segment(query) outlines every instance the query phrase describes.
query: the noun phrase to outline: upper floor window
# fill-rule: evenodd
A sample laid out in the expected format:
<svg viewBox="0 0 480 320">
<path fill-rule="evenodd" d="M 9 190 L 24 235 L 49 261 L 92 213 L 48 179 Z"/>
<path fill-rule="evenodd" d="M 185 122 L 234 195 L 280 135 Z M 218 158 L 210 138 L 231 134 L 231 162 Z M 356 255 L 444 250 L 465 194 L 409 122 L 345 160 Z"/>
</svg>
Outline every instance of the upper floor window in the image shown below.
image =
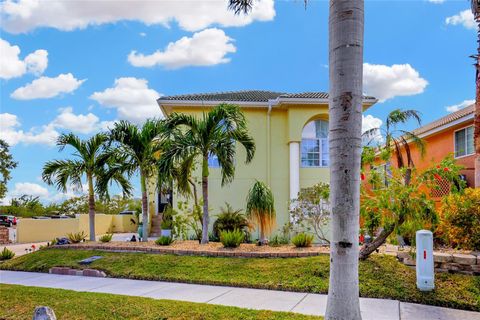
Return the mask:
<svg viewBox="0 0 480 320">
<path fill-rule="evenodd" d="M 329 164 L 329 157 L 328 134 L 329 129 L 327 121 L 321 120 L 310 121 L 304 128 L 302 132 L 301 153 L 301 163 L 302 167 L 327 167 Z"/>
<path fill-rule="evenodd" d="M 455 139 L 454 143 L 455 149 L 455 157 L 460 157 L 472 154 L 474 153 L 474 137 L 473 139 L 474 131 L 474 127 L 470 126 L 462 129 L 455 132 Z"/>
</svg>

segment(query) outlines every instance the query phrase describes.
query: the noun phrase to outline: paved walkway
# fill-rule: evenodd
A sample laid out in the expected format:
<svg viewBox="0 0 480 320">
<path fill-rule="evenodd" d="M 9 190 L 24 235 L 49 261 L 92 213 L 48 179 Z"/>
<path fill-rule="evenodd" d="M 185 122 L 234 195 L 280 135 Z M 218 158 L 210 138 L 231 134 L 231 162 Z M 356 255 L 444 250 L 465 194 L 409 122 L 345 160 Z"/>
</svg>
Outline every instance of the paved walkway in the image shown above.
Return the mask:
<svg viewBox="0 0 480 320">
<path fill-rule="evenodd" d="M 78 291 L 108 293 L 162 299 L 189 301 L 254 309 L 263 309 L 277 311 L 288 311 L 310 315 L 324 315 L 326 307 L 327 295 L 278 291 L 217 286 L 189 284 L 155 281 L 134 280 L 111 278 L 98 278 L 78 276 L 57 275 L 41 273 L 6 271 L 0 271 L 0 283 L 53 288 L 58 288 Z M 414 304 L 390 300 L 361 298 L 360 303 L 363 320 L 480 320 L 480 313 Z"/>
</svg>

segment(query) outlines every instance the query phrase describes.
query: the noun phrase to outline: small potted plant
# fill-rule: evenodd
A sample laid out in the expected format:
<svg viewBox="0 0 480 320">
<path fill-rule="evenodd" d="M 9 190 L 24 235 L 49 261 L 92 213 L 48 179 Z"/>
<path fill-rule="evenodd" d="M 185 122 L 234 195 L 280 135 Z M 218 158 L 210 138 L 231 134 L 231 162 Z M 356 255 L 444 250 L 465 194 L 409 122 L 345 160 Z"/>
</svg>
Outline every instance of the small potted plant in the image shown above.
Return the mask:
<svg viewBox="0 0 480 320">
<path fill-rule="evenodd" d="M 172 236 L 172 221 L 170 220 L 163 220 L 161 224 L 161 236 L 170 237 Z"/>
</svg>

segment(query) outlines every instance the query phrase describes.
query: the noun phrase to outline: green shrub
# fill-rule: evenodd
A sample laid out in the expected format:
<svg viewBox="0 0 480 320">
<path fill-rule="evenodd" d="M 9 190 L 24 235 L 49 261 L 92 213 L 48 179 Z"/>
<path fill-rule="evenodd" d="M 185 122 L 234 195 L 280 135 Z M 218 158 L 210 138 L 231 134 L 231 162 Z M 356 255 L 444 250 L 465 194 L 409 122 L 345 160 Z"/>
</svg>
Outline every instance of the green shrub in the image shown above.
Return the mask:
<svg viewBox="0 0 480 320">
<path fill-rule="evenodd" d="M 292 242 L 295 246 L 296 247 L 310 247 L 313 241 L 314 237 L 315 236 L 304 233 L 300 233 L 298 234 L 292 238 Z"/>
<path fill-rule="evenodd" d="M 231 231 L 221 231 L 220 236 L 220 240 L 224 246 L 224 247 L 229 248 L 235 248 L 239 246 L 244 240 L 245 239 L 245 235 L 242 231 L 238 230 L 235 230 Z"/>
<path fill-rule="evenodd" d="M 100 242 L 105 243 L 110 242 L 112 240 L 113 234 L 111 233 L 103 235 L 99 238 L 99 240 Z"/>
<path fill-rule="evenodd" d="M 213 232 L 212 239 L 219 239 L 221 231 L 231 231 L 238 230 L 242 231 L 247 235 L 247 227 L 250 227 L 247 219 L 240 209 L 235 211 L 229 203 L 225 203 L 225 207 L 220 208 L 221 213 L 218 215 L 216 220 L 213 225 Z"/>
<path fill-rule="evenodd" d="M 480 250 L 480 189 L 466 188 L 463 194 L 453 193 L 443 199 L 442 206 L 440 210 L 440 223 L 436 231 L 436 236 L 441 237 L 449 246 L 469 250 Z"/>
<path fill-rule="evenodd" d="M 160 236 L 155 242 L 157 245 L 166 246 L 170 245 L 173 241 L 173 238 L 168 236 Z"/>
<path fill-rule="evenodd" d="M 79 243 L 83 241 L 84 241 L 87 236 L 83 231 L 81 232 L 75 233 L 71 233 L 67 234 L 67 237 L 71 243 Z"/>
<path fill-rule="evenodd" d="M 274 236 L 270 238 L 269 243 L 268 241 L 269 246 L 275 247 L 289 244 L 289 238 L 283 235 L 274 235 Z"/>
<path fill-rule="evenodd" d="M 5 246 L 4 248 L 0 253 L 0 261 L 12 259 L 15 255 L 15 253 L 7 248 Z"/>
</svg>

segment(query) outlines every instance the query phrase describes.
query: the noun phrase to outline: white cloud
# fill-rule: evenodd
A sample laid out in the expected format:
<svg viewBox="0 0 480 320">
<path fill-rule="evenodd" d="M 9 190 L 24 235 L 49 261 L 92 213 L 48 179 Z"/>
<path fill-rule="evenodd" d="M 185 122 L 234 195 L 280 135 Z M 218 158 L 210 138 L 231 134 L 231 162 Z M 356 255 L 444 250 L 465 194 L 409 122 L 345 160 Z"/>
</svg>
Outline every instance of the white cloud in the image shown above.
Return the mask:
<svg viewBox="0 0 480 320">
<path fill-rule="evenodd" d="M 148 87 L 148 81 L 144 79 L 139 79 L 132 77 L 123 77 L 115 80 L 114 87 L 108 88 L 101 92 L 96 92 L 91 95 L 90 98 L 107 107 L 116 109 L 118 113 L 118 118 L 133 121 L 131 122 L 139 123 L 149 118 L 162 116 L 161 112 L 156 102 L 156 100 L 162 95 Z"/>
<path fill-rule="evenodd" d="M 372 145 L 370 144 L 382 143 L 384 140 L 380 130 L 380 128 L 383 122 L 382 120 L 371 115 L 362 115 L 362 133 L 365 133 L 373 129 L 376 129 L 362 136 L 363 143 Z"/>
<path fill-rule="evenodd" d="M 475 29 L 477 28 L 472 11 L 469 9 L 462 11 L 455 15 L 448 17 L 447 17 L 445 21 L 447 25 L 463 25 L 465 28 L 470 29 Z"/>
<path fill-rule="evenodd" d="M 19 47 L 15 45 L 11 45 L 6 40 L 0 39 L 0 52 L 2 56 L 0 60 L 0 78 L 5 79 L 9 79 L 19 77 L 28 72 L 33 73 L 36 75 L 40 75 L 47 68 L 48 62 L 48 53 L 46 50 L 40 49 L 26 56 L 23 61 L 19 56 L 21 51 Z"/>
<path fill-rule="evenodd" d="M 408 96 L 422 93 L 428 84 L 428 81 L 422 78 L 419 73 L 409 64 L 395 64 L 391 66 L 365 63 L 364 66 L 363 77 L 364 91 L 369 95 L 376 97 L 381 103 L 397 96 Z"/>
<path fill-rule="evenodd" d="M 97 116 L 92 113 L 84 114 L 74 114 L 72 106 L 66 108 L 60 109 L 60 113 L 51 123 L 52 127 L 68 130 L 77 133 L 87 134 L 92 133 L 96 131 L 102 131 L 107 129 L 107 127 L 111 126 L 114 121 L 106 121 L 100 122 L 100 120 Z"/>
<path fill-rule="evenodd" d="M 159 50 L 150 55 L 138 54 L 133 50 L 128 56 L 128 60 L 133 66 L 142 67 L 151 67 L 157 65 L 161 65 L 171 69 L 175 69 L 188 66 L 210 66 L 230 62 L 229 58 L 225 57 L 228 53 L 232 53 L 236 51 L 235 46 L 231 43 L 232 39 L 227 36 L 224 31 L 216 28 L 207 29 L 197 33 L 194 33 L 192 37 L 184 37 L 177 41 L 169 43 L 163 52 Z"/>
<path fill-rule="evenodd" d="M 428 2 L 436 4 L 440 4 L 445 2 L 445 0 L 428 0 Z"/>
<path fill-rule="evenodd" d="M 35 197 L 46 198 L 50 195 L 48 189 L 36 183 L 24 182 L 19 182 L 21 183 L 16 183 L 13 190 L 8 193 L 13 197 L 19 197 L 26 194 L 26 195 L 30 195 Z"/>
<path fill-rule="evenodd" d="M 19 128 L 21 124 L 16 115 L 6 113 L 2 113 L 0 116 L 0 138 L 6 141 L 10 145 L 15 145 L 19 143 L 30 144 L 41 144 L 54 145 L 59 133 L 55 130 L 54 126 L 50 124 L 39 127 L 32 128 L 28 131 L 24 131 Z"/>
<path fill-rule="evenodd" d="M 445 107 L 446 111 L 450 112 L 454 112 L 459 111 L 459 110 L 471 105 L 475 103 L 475 100 L 464 100 L 464 101 L 460 103 L 455 105 L 447 106 Z"/>
<path fill-rule="evenodd" d="M 41 77 L 24 86 L 17 89 L 11 94 L 12 98 L 20 100 L 27 100 L 43 98 L 50 98 L 54 97 L 63 93 L 70 93 L 76 90 L 86 79 L 82 80 L 78 80 L 70 73 L 66 74 L 61 74 L 54 78 L 48 77 Z"/>
<path fill-rule="evenodd" d="M 226 27 L 247 25 L 255 21 L 269 21 L 275 17 L 274 0 L 259 0 L 255 2 L 251 13 L 247 15 L 236 15 L 231 11 L 227 9 L 228 1 L 195 1 L 194 5 L 189 1 L 136 1 L 134 5 L 129 1 L 69 1 L 53 0 L 49 1 L 35 0 L 5 0 L 0 5 L 0 10 L 3 29 L 11 33 L 24 33 L 40 27 L 50 27 L 65 31 L 85 28 L 92 25 L 98 25 L 126 20 L 142 22 L 147 25 L 158 24 L 168 27 L 173 22 L 177 22 L 182 29 L 190 31 L 196 31 L 204 29 L 212 25 L 218 25 Z"/>
<path fill-rule="evenodd" d="M 148 35 L 144 32 L 140 32 L 139 34 L 141 37 L 145 37 Z"/>
</svg>

